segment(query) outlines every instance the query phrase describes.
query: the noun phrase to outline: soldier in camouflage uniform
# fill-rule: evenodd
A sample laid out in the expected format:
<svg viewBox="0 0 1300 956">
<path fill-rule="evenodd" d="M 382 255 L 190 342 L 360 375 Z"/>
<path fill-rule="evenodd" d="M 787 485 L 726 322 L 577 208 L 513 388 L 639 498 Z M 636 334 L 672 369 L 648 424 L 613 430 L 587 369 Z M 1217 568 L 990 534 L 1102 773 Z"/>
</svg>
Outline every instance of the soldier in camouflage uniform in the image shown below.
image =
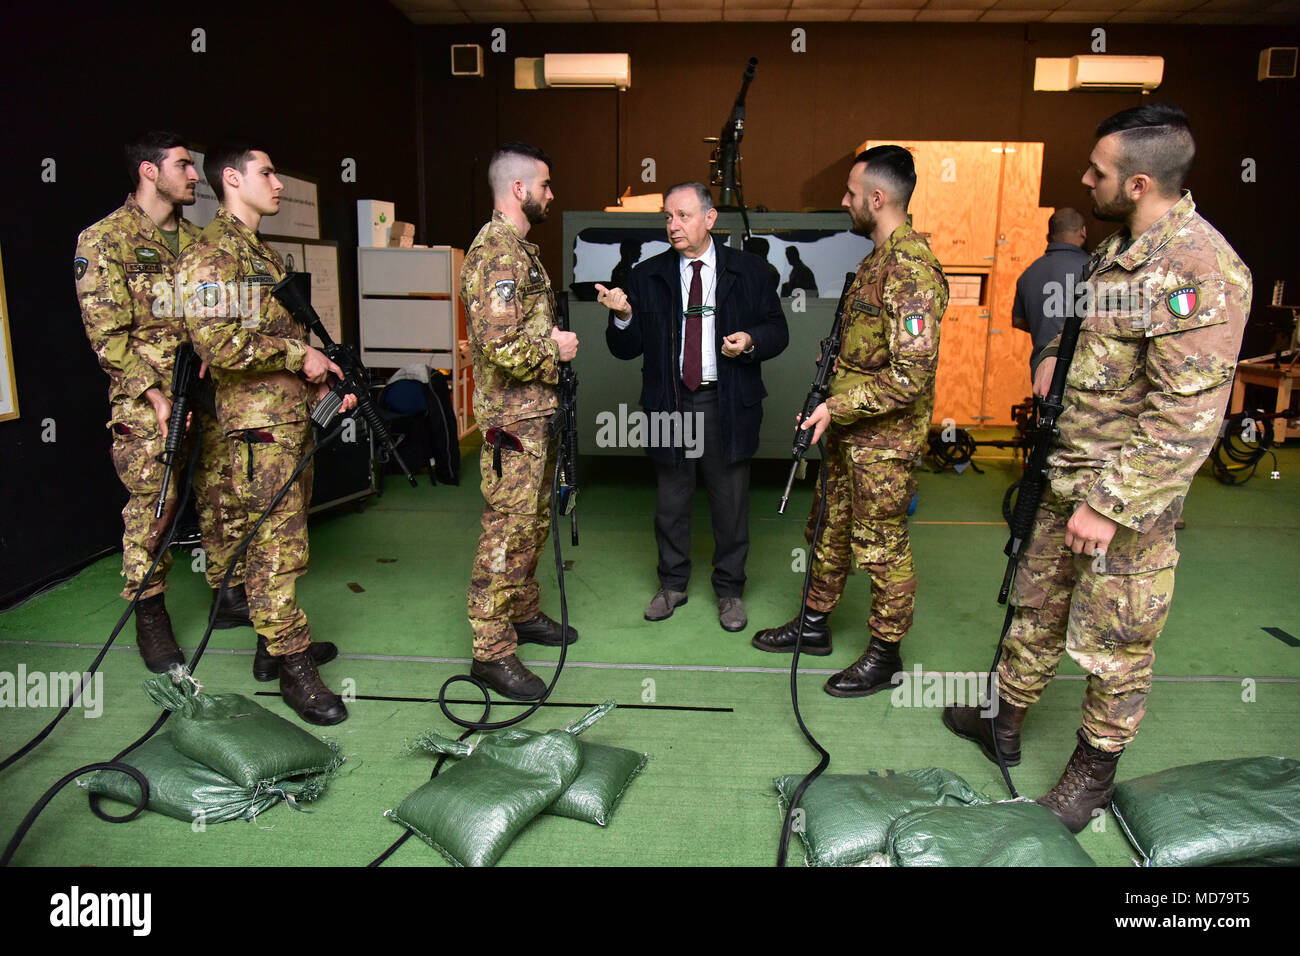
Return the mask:
<svg viewBox="0 0 1300 956">
<path fill-rule="evenodd" d="M 460 278 L 476 384 L 473 409 L 484 440 L 480 456 L 481 488 L 485 504 L 480 537 L 468 592 L 468 616 L 473 632 L 473 674 L 505 696 L 522 700 L 537 699 L 545 690 L 545 683 L 517 659 L 517 644 L 526 641 L 555 646 L 578 637 L 573 627 L 563 636 L 559 624 L 541 612 L 535 570 L 550 527 L 550 493 L 557 446 L 547 426 L 558 405 L 559 362 L 572 360 L 577 351 L 577 336 L 556 329 L 553 294 L 536 245 L 525 240 L 531 226 L 544 221 L 551 200 L 549 158 L 538 148 L 522 143 L 507 143 L 493 154 L 488 173 L 494 199 L 494 213 L 468 248 Z"/>
<path fill-rule="evenodd" d="M 1177 558 L 1174 529 L 1177 506 L 1216 438 L 1229 396 L 1251 298 L 1251 274 L 1223 237 L 1197 213 L 1190 193 L 1180 191 L 1195 150 L 1185 115 L 1177 107 L 1155 104 L 1123 111 L 1102 124 L 1083 182 L 1091 189 L 1095 216 L 1126 225 L 1099 246 L 1089 261 L 1079 341 L 1068 374 L 1058 441 L 1048 460 L 1049 483 L 1010 596 L 1015 609 L 998 674 L 1000 700 L 996 720 L 981 721 L 975 708 L 947 708 L 943 720 L 956 734 L 978 741 L 992 759 L 992 732 L 1004 753 L 1019 760 L 1020 730 L 1027 707 L 1037 702 L 1065 651 L 1089 674 L 1077 746 L 1058 784 L 1040 800 L 1076 833 L 1111 801 L 1118 757 L 1135 736 L 1151 689 L 1154 646 L 1169 613 Z M 1056 365 L 1054 345 L 1036 375 L 1035 391 L 1045 395 Z"/>
<path fill-rule="evenodd" d="M 185 339 L 180 310 L 173 302 L 173 270 L 178 257 L 198 237 L 198 228 L 178 214 L 180 206 L 194 203 L 197 174 L 183 139 L 174 133 L 153 131 L 128 144 L 124 152 L 136 188 L 121 208 L 80 233 L 73 267 L 86 332 L 100 364 L 109 376 L 113 462 L 129 496 L 123 511 L 123 598 L 129 601 L 144 584 L 136 611 L 137 643 L 148 667 L 158 673 L 183 662 L 163 599 L 172 555 L 163 554 L 147 584 L 144 580 L 179 503 L 179 482 L 172 482 L 162 519 L 154 518 L 164 467 L 157 459 L 163 450 L 171 411 L 170 388 L 176 352 Z M 222 451 L 210 442 L 215 423 L 212 413 L 195 407 L 188 442 L 203 441 L 194 482 L 209 582 L 220 582 L 242 529 L 242 512 L 235 504 Z M 231 599 L 218 608 L 217 626 L 247 625 L 247 607 Z M 234 582 L 242 590 L 242 568 L 235 569 Z M 186 448 L 178 454 L 177 468 L 188 457 Z"/>
<path fill-rule="evenodd" d="M 826 681 L 825 692 L 838 697 L 863 697 L 885 689 L 902 666 L 899 644 L 912 625 L 916 586 L 906 513 L 915 488 L 911 465 L 924 447 L 933 410 L 940 321 L 948 301 L 948 286 L 940 265 L 922 236 L 913 230 L 906 209 L 917 177 L 910 152 L 898 146 L 878 146 L 860 154 L 851 170 L 843 204 L 849 208 L 856 233 L 871 236 L 875 248 L 862 262 L 848 294 L 840 349 L 829 397 L 801 427 L 814 429 L 814 442 L 825 432 L 826 510 L 821 536 L 812 541 L 821 500 L 820 482 L 805 533 L 812 547 L 812 582 L 805 611 L 801 651 L 822 656 L 832 652 L 828 615 L 841 597 L 852 559 L 871 577 L 870 645 L 859 660 Z M 760 650 L 792 652 L 799 629 L 799 617 L 780 627 L 757 632 L 751 643 Z"/>
<path fill-rule="evenodd" d="M 207 179 L 221 198 L 221 208 L 177 266 L 186 292 L 185 323 L 198 355 L 210 368 L 216 387 L 216 405 L 236 492 L 247 511 L 250 526 L 266 513 L 273 499 L 311 448 L 310 403 L 324 393 L 328 374 L 343 375 L 337 365 L 306 343 L 307 332 L 269 292 L 285 273 L 278 254 L 256 235 L 262 217 L 277 213 L 282 186 L 266 153 L 242 142 L 215 147 L 204 160 Z M 321 681 L 317 666 L 338 654 L 333 643 L 312 643 L 305 614 L 296 601 L 295 580 L 305 572 L 308 556 L 307 510 L 310 499 L 311 467 L 307 466 L 257 530 L 246 552 L 246 581 L 250 612 L 259 643 L 253 671 L 260 680 L 274 679 L 278 670 L 282 697 L 306 722 L 331 725 L 347 718 L 344 702 Z M 354 407 L 356 399 L 350 396 L 344 408 Z"/>
</svg>

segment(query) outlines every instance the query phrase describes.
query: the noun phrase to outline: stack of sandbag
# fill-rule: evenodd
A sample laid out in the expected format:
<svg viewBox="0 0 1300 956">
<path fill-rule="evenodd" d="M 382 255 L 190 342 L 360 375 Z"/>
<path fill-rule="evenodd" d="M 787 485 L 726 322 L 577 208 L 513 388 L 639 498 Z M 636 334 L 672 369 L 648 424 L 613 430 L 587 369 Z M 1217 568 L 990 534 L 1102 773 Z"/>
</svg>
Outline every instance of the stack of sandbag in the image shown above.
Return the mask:
<svg viewBox="0 0 1300 956">
<path fill-rule="evenodd" d="M 1144 866 L 1300 865 L 1300 761 L 1274 756 L 1212 761 L 1178 767 L 1118 783 L 1111 807 Z"/>
<path fill-rule="evenodd" d="M 610 700 L 563 729 L 542 732 L 507 728 L 487 733 L 470 744 L 430 732 L 422 735 L 407 749 L 455 757 L 455 761 L 385 814 L 423 839 L 453 864 L 465 866 L 493 866 L 521 831 L 538 816 L 544 813 L 607 826 L 623 793 L 645 766 L 647 754 L 580 741 L 577 737 L 616 706 Z"/>
<path fill-rule="evenodd" d="M 973 790 L 962 778 L 945 769 L 927 768 L 899 773 L 818 776 L 801 796 L 794 828 L 804 843 L 806 864 L 816 866 L 1091 866 L 1094 862 L 1050 811 L 1028 800 L 993 802 Z M 775 779 L 783 819 L 801 777 L 785 776 Z"/>
<path fill-rule="evenodd" d="M 153 702 L 173 713 L 164 732 L 154 736 L 119 761 L 139 770 L 150 784 L 147 809 L 182 820 L 214 823 L 237 819 L 251 820 L 283 799 L 295 806 L 320 798 L 343 760 L 337 745 L 320 739 L 240 694 L 205 695 L 189 677 L 176 682 L 164 676 L 146 681 L 144 688 Z M 91 793 L 137 806 L 141 788 L 134 778 L 122 772 L 102 770 L 77 783 Z"/>
</svg>

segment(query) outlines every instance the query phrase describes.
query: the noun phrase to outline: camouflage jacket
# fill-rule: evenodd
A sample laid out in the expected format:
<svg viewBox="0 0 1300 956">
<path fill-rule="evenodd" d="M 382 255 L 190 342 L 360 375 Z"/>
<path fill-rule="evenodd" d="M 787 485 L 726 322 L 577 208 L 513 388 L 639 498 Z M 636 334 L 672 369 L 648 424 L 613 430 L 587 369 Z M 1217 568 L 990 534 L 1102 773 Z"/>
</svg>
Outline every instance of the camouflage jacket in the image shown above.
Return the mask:
<svg viewBox="0 0 1300 956">
<path fill-rule="evenodd" d="M 460 292 L 467 311 L 468 331 L 475 376 L 474 411 L 480 430 L 551 415 L 558 405 L 559 348 L 549 334 L 555 325 L 554 303 L 549 278 L 537 255 L 539 247 L 522 239 L 512 222 L 497 210 L 468 249 L 460 277 Z"/>
<path fill-rule="evenodd" d="M 315 390 L 300 374 L 307 346 L 307 332 L 269 292 L 286 274 L 280 256 L 223 206 L 182 259 L 177 270 L 185 288 L 185 324 L 198 356 L 209 364 L 215 385 L 218 418 L 224 432 L 304 421 L 309 417 L 308 398 Z"/>
<path fill-rule="evenodd" d="M 1052 491 L 1062 498 L 1086 501 L 1094 510 L 1139 533 L 1145 532 L 1188 486 L 1216 440 L 1229 396 L 1251 300 L 1252 275 L 1221 234 L 1196 212 L 1189 192 L 1131 244 L 1124 229 L 1102 242 L 1089 260 L 1083 323 L 1067 380 L 1059 439 L 1048 460 Z"/>
<path fill-rule="evenodd" d="M 938 361 L 939 324 L 948 302 L 948 285 L 940 265 L 923 237 L 914 231 L 909 218 L 863 260 L 848 294 L 836 375 L 832 377 L 827 408 L 843 442 L 877 450 L 870 458 L 914 458 L 923 449 L 933 412 L 935 374 Z"/>
<path fill-rule="evenodd" d="M 78 238 L 74 264 L 76 288 L 86 332 L 100 365 L 110 378 L 111 423 L 123 424 L 134 434 L 150 437 L 159 433 L 157 418 L 144 393 L 155 386 L 169 396 L 176 350 L 185 339 L 181 310 L 172 306 L 173 275 L 177 260 L 157 227 L 130 195 L 119 209 L 83 231 Z M 182 252 L 196 240 L 200 230 L 182 217 L 179 221 L 179 242 Z"/>
</svg>

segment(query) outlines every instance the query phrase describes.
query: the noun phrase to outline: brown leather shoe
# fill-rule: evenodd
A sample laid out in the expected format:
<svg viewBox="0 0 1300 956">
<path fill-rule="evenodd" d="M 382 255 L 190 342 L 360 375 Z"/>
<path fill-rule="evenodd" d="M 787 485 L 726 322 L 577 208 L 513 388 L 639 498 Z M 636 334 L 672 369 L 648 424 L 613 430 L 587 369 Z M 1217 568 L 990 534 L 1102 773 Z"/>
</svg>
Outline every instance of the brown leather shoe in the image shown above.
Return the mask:
<svg viewBox="0 0 1300 956">
<path fill-rule="evenodd" d="M 474 660 L 471 667 L 471 674 L 505 697 L 515 700 L 527 701 L 539 699 L 546 692 L 546 684 L 542 679 L 528 669 L 515 654 L 497 660 L 488 662 Z"/>
<path fill-rule="evenodd" d="M 257 648 L 253 664 L 253 677 L 260 682 L 268 682 L 274 680 L 279 676 L 281 658 L 269 653 L 267 639 L 258 633 L 257 638 Z M 338 648 L 333 642 L 311 642 L 308 651 L 318 667 L 336 658 L 338 653 Z"/>
<path fill-rule="evenodd" d="M 348 717 L 348 712 L 341 698 L 326 686 L 320 676 L 311 654 L 307 650 L 279 658 L 281 698 L 303 719 L 309 723 L 325 726 L 340 723 Z"/>
<path fill-rule="evenodd" d="M 807 607 L 804 617 L 804 627 L 800 650 L 801 654 L 827 656 L 832 652 L 831 631 L 828 620 L 829 612 L 819 612 Z M 776 653 L 793 653 L 799 626 L 799 615 L 780 627 L 760 630 L 751 639 L 751 645 L 760 650 Z"/>
<path fill-rule="evenodd" d="M 165 673 L 173 667 L 185 665 L 185 658 L 176 642 L 169 616 L 165 607 L 163 594 L 159 594 L 136 603 L 135 622 L 138 648 L 148 669 L 155 673 Z"/>
<path fill-rule="evenodd" d="M 1118 760 L 1123 751 L 1111 753 L 1094 748 L 1086 743 L 1081 730 L 1078 735 L 1078 744 L 1057 784 L 1036 802 L 1052 811 L 1072 833 L 1080 833 L 1093 818 L 1095 811 L 1102 810 L 1110 804 L 1115 788 L 1115 778 Z"/>
<path fill-rule="evenodd" d="M 223 591 L 219 588 L 213 590 L 212 603 L 217 612 L 212 629 L 227 629 L 252 626 L 246 592 L 244 584 L 240 584 Z"/>
<path fill-rule="evenodd" d="M 867 650 L 858 661 L 829 678 L 824 686 L 825 692 L 833 696 L 844 698 L 865 697 L 894 686 L 893 676 L 903 669 L 898 642 L 886 642 L 873 637 Z"/>
<path fill-rule="evenodd" d="M 999 697 L 997 713 L 993 719 L 993 727 L 990 731 L 990 720 L 980 715 L 983 708 L 966 706 L 949 706 L 944 708 L 942 718 L 944 725 L 956 735 L 979 744 L 984 754 L 990 761 L 998 762 L 993 746 L 994 732 L 1003 758 L 1007 766 L 1018 766 L 1021 758 L 1020 738 L 1022 727 L 1028 708 L 1015 705 Z"/>
</svg>

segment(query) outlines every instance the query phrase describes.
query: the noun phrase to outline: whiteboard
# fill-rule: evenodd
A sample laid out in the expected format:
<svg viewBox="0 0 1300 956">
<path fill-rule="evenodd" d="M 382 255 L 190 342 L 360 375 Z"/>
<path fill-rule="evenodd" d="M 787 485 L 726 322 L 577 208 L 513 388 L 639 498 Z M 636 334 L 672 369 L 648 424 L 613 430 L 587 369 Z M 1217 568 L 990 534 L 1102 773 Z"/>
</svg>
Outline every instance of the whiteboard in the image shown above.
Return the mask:
<svg viewBox="0 0 1300 956">
<path fill-rule="evenodd" d="M 284 187 L 280 195 L 281 201 L 279 213 L 272 217 L 264 217 L 261 225 L 263 230 L 277 235 L 319 240 L 319 217 L 317 183 L 276 171 Z M 186 218 L 200 227 L 206 226 L 216 214 L 219 203 L 214 191 L 208 183 L 203 168 L 204 154 L 196 150 L 190 150 L 200 179 L 196 187 L 196 203 L 186 208 Z"/>
<path fill-rule="evenodd" d="M 3 264 L 0 260 L 0 421 L 17 418 L 19 414 L 18 409 L 10 333 L 10 324 L 4 285 Z"/>
</svg>

